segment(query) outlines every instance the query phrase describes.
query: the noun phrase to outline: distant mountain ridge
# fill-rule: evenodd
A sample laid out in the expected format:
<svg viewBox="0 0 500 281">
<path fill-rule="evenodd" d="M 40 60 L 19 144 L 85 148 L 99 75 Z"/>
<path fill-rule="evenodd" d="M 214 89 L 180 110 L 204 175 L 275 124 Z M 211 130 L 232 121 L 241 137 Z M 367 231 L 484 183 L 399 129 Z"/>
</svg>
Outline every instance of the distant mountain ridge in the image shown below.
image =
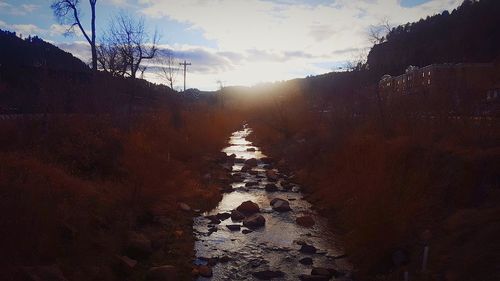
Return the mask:
<svg viewBox="0 0 500 281">
<path fill-rule="evenodd" d="M 16 36 L 16 33 L 2 30 L 0 28 L 0 62 L 5 68 L 20 67 L 37 67 L 45 64 L 49 68 L 55 70 L 65 70 L 70 71 L 85 72 L 90 70 L 88 66 L 83 62 L 69 53 L 64 51 L 57 47 L 37 37 L 29 37 L 22 39 Z"/>
</svg>

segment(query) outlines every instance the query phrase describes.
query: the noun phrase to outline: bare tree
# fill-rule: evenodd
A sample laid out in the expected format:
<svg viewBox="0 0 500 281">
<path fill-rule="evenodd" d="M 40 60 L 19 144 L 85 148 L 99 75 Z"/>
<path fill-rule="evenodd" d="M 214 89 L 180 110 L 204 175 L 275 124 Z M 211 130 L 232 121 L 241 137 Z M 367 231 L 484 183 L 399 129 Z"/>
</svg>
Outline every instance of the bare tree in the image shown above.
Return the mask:
<svg viewBox="0 0 500 281">
<path fill-rule="evenodd" d="M 160 64 L 161 64 L 160 68 L 161 72 L 160 71 L 160 76 L 166 80 L 170 86 L 171 89 L 174 89 L 174 83 L 176 80 L 179 71 L 178 64 L 178 63 L 173 54 L 172 50 L 167 50 L 164 54 L 164 55 L 160 60 Z"/>
<path fill-rule="evenodd" d="M 91 47 L 92 61 L 92 70 L 97 72 L 97 57 L 96 42 L 95 23 L 96 17 L 95 8 L 97 0 L 89 0 L 91 11 L 91 32 L 90 37 L 87 33 L 83 27 L 81 21 L 81 13 L 79 8 L 80 0 L 54 0 L 51 5 L 51 9 L 52 9 L 55 16 L 61 24 L 70 24 L 66 34 L 70 34 L 74 32 L 74 28 L 77 27 L 81 32 Z"/>
<path fill-rule="evenodd" d="M 385 42 L 386 38 L 386 35 L 391 31 L 392 27 L 390 23 L 389 24 L 389 20 L 386 16 L 386 18 L 381 19 L 379 23 L 376 25 L 370 25 L 368 32 L 368 40 L 374 45 L 379 44 Z"/>
<path fill-rule="evenodd" d="M 123 56 L 120 50 L 116 45 L 112 44 L 99 44 L 97 47 L 97 57 L 99 68 L 105 71 L 110 73 L 115 76 L 125 76 L 127 71 L 127 67 Z"/>
<path fill-rule="evenodd" d="M 141 64 L 145 60 L 152 59 L 156 56 L 158 49 L 157 45 L 159 37 L 156 31 L 151 38 L 145 28 L 144 21 L 142 18 L 137 20 L 129 14 L 122 12 L 111 20 L 108 31 L 104 33 L 103 37 L 100 41 L 100 53 L 103 57 L 99 58 L 100 67 L 112 73 L 124 76 L 137 77 L 138 72 L 143 74 L 147 67 Z"/>
</svg>

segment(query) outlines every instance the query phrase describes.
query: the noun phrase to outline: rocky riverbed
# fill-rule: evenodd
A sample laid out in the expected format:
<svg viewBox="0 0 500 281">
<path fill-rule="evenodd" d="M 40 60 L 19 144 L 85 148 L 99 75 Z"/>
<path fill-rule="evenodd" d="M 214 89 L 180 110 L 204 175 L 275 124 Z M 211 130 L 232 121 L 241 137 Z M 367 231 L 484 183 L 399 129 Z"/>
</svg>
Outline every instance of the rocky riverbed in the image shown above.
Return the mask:
<svg viewBox="0 0 500 281">
<path fill-rule="evenodd" d="M 351 267 L 346 259 L 340 243 L 326 225 L 325 219 L 319 216 L 311 209 L 311 205 L 303 199 L 299 186 L 293 183 L 293 176 L 284 174 L 274 168 L 272 159 L 263 154 L 259 149 L 246 139 L 252 129 L 245 127 L 241 130 L 234 132 L 229 141 L 229 146 L 222 151 L 228 156 L 222 164 L 227 168 L 229 180 L 226 192 L 216 208 L 194 219 L 194 231 L 197 238 L 195 245 L 196 256 L 194 272 L 199 280 L 350 280 Z"/>
</svg>

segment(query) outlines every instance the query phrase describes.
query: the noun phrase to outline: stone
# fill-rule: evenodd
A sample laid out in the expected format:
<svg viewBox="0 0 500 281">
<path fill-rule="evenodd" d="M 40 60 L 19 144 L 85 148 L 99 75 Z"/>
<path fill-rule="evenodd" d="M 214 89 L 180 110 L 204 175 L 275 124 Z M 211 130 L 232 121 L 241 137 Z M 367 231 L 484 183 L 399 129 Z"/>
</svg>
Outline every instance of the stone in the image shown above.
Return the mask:
<svg viewBox="0 0 500 281">
<path fill-rule="evenodd" d="M 263 227 L 265 224 L 265 219 L 262 215 L 258 214 L 255 214 L 243 220 L 243 225 L 248 228 L 254 228 Z"/>
<path fill-rule="evenodd" d="M 255 148 L 251 147 L 246 149 L 248 150 L 246 151 L 250 152 L 254 152 L 257 150 Z"/>
<path fill-rule="evenodd" d="M 221 222 L 221 220 L 215 215 L 209 215 L 204 217 L 210 221 L 210 224 L 220 224 Z"/>
<path fill-rule="evenodd" d="M 127 244 L 126 251 L 129 256 L 133 258 L 143 258 L 148 256 L 153 252 L 151 240 L 148 238 L 143 234 L 135 232 L 129 232 L 128 235 L 128 240 Z"/>
<path fill-rule="evenodd" d="M 278 190 L 278 187 L 274 184 L 268 183 L 270 184 L 266 184 L 265 186 L 265 190 L 269 192 L 274 192 Z"/>
<path fill-rule="evenodd" d="M 256 167 L 258 163 L 258 160 L 254 158 L 249 158 L 251 159 L 246 160 L 244 163 L 250 167 Z"/>
<path fill-rule="evenodd" d="M 270 270 L 265 270 L 263 271 L 253 272 L 252 275 L 258 279 L 263 280 L 270 280 L 276 278 L 284 277 L 284 273 L 283 272 L 278 270 L 274 271 Z"/>
<path fill-rule="evenodd" d="M 242 228 L 240 227 L 242 226 L 233 224 L 231 225 L 226 225 L 227 228 L 232 231 L 238 231 Z"/>
<path fill-rule="evenodd" d="M 191 207 L 187 204 L 182 202 L 178 204 L 180 209 L 183 211 L 189 212 L 190 210 L 191 212 Z"/>
<path fill-rule="evenodd" d="M 315 221 L 314 220 L 311 216 L 307 215 L 303 216 L 301 216 L 296 218 L 296 222 L 299 226 L 306 227 L 311 227 L 315 225 Z"/>
<path fill-rule="evenodd" d="M 245 187 L 250 187 L 259 185 L 258 184 L 258 182 L 251 181 L 253 182 L 249 182 L 245 183 Z"/>
<path fill-rule="evenodd" d="M 198 267 L 198 271 L 200 276 L 208 278 L 213 276 L 212 268 L 206 265 L 202 265 Z"/>
<path fill-rule="evenodd" d="M 317 249 L 314 246 L 305 244 L 303 245 L 301 245 L 301 247 L 299 251 L 303 253 L 312 254 L 316 253 Z"/>
<path fill-rule="evenodd" d="M 304 265 L 312 265 L 313 263 L 313 262 L 312 258 L 308 257 L 307 257 L 300 259 L 299 262 L 300 263 Z"/>
<path fill-rule="evenodd" d="M 231 214 L 229 213 L 219 213 L 216 215 L 217 219 L 218 219 L 222 221 L 227 219 L 231 217 Z"/>
<path fill-rule="evenodd" d="M 243 235 L 244 234 L 247 234 L 253 232 L 253 231 L 249 229 L 246 229 L 242 230 Z"/>
<path fill-rule="evenodd" d="M 239 221 L 244 219 L 245 217 L 245 215 L 237 210 L 233 210 L 231 213 L 231 219 L 234 221 Z"/>
<path fill-rule="evenodd" d="M 291 211 L 291 209 L 288 201 L 284 199 L 278 198 L 274 198 L 270 203 L 272 208 L 277 211 L 280 212 L 284 212 Z"/>
<path fill-rule="evenodd" d="M 148 270 L 148 271 L 146 275 L 146 280 L 149 281 L 171 281 L 178 280 L 178 273 L 176 267 L 172 265 L 162 265 L 164 266 L 152 267 Z"/>
<path fill-rule="evenodd" d="M 251 201 L 246 201 L 236 208 L 236 210 L 244 214 L 245 215 L 251 215 L 259 212 L 260 210 L 259 206 L 255 203 Z"/>
</svg>

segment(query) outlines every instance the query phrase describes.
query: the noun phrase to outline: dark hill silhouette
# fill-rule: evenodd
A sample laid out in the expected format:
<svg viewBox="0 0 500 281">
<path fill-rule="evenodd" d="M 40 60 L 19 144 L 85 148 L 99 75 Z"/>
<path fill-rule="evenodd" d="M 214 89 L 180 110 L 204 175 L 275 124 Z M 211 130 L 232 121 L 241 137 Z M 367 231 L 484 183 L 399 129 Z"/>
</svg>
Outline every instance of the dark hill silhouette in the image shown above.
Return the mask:
<svg viewBox="0 0 500 281">
<path fill-rule="evenodd" d="M 483 0 L 479 1 L 465 0 L 461 6 L 451 12 L 445 11 L 443 13 L 431 16 L 414 23 L 408 23 L 395 28 L 386 36 L 388 41 L 376 45 L 372 48 L 368 56 L 368 64 L 370 69 L 376 77 L 386 74 L 395 75 L 403 73 L 410 64 L 421 67 L 435 63 L 484 62 L 490 62 L 497 58 L 500 54 L 500 1 L 494 0 Z"/>
<path fill-rule="evenodd" d="M 19 38 L 12 32 L 0 30 L 0 114 L 13 113 L 109 113 L 143 112 L 154 109 L 159 106 L 165 106 L 174 109 L 181 103 L 199 102 L 212 98 L 212 95 L 197 99 L 179 94 L 167 86 L 155 84 L 142 79 L 116 77 L 104 72 L 92 73 L 89 67 L 83 62 L 69 53 L 37 37 Z"/>
</svg>

